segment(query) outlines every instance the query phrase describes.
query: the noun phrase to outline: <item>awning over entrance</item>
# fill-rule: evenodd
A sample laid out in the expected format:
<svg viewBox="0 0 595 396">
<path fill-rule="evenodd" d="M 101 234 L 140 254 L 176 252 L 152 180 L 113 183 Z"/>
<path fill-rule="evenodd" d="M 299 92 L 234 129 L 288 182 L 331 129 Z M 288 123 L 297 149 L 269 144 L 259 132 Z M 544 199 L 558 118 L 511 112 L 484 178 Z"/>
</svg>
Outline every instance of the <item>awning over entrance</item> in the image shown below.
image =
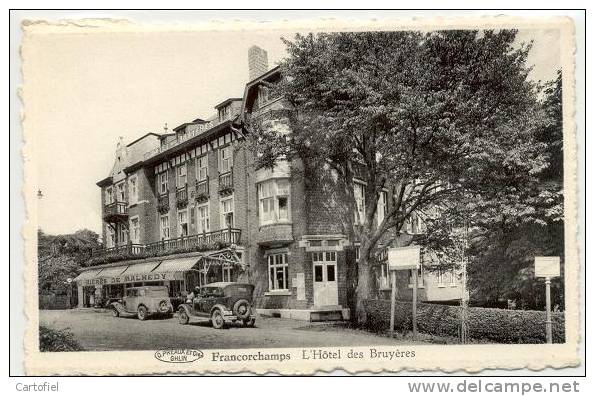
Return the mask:
<svg viewBox="0 0 595 396">
<path fill-rule="evenodd" d="M 91 270 L 86 270 L 73 279 L 73 281 L 80 282 L 94 278 L 104 269 L 89 269 Z"/>
<path fill-rule="evenodd" d="M 179 280 L 184 280 L 184 273 L 194 270 L 204 273 L 205 279 L 210 267 L 216 267 L 225 276 L 230 280 L 232 268 L 236 266 L 244 267 L 244 262 L 241 257 L 243 253 L 237 252 L 233 249 L 223 249 L 225 250 L 207 252 L 191 257 L 182 257 L 166 259 L 157 259 L 124 265 L 99 268 L 91 268 L 87 269 L 74 279 L 78 284 L 84 286 L 117 284 Z"/>
<path fill-rule="evenodd" d="M 83 286 L 117 284 L 143 282 L 148 282 L 178 280 L 183 280 L 185 272 L 191 270 L 194 265 L 202 258 L 200 256 L 191 258 L 181 258 L 165 260 L 156 260 L 120 266 L 108 267 L 100 269 L 88 269 L 82 273 L 74 280 Z"/>
<path fill-rule="evenodd" d="M 163 272 L 182 272 L 190 270 L 194 267 L 201 258 L 202 257 L 193 257 L 189 258 L 178 258 L 174 259 L 164 260 L 161 263 L 154 271 Z"/>
<path fill-rule="evenodd" d="M 101 270 L 97 276 L 104 277 L 116 277 L 122 274 L 122 273 L 130 266 L 126 265 L 124 266 L 120 266 L 104 268 Z"/>
<path fill-rule="evenodd" d="M 144 275 L 149 274 L 159 266 L 161 262 L 161 260 L 157 261 L 154 261 L 129 265 L 127 269 L 120 275 L 124 276 L 133 277 L 137 275 Z"/>
</svg>

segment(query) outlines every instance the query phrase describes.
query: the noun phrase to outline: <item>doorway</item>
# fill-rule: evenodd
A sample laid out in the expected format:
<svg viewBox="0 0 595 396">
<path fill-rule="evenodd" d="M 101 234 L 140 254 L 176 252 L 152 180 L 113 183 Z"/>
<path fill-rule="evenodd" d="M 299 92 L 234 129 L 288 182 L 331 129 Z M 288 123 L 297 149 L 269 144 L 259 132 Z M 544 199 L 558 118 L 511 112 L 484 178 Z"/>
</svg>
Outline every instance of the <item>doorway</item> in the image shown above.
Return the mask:
<svg viewBox="0 0 595 396">
<path fill-rule="evenodd" d="M 332 251 L 328 252 L 312 252 L 313 264 L 313 278 L 314 300 L 314 306 L 319 307 L 338 305 L 337 269 L 337 263 L 336 252 Z"/>
</svg>

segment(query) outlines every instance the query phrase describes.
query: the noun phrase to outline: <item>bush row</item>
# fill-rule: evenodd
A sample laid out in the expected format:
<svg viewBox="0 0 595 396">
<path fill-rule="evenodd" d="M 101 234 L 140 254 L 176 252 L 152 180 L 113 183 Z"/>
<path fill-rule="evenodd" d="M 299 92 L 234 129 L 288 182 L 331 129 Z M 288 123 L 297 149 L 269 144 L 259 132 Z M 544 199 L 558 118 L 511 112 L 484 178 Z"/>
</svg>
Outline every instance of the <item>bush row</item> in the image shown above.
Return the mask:
<svg viewBox="0 0 595 396">
<path fill-rule="evenodd" d="M 470 307 L 468 315 L 468 333 L 470 338 L 500 343 L 542 343 L 546 342 L 545 325 L 546 316 L 544 311 L 511 310 L 503 309 Z M 423 303 L 418 303 L 417 310 L 417 320 L 419 332 L 440 336 L 452 336 L 456 337 L 460 336 L 461 308 L 457 306 Z M 364 304 L 367 315 L 367 327 L 378 332 L 387 330 L 390 324 L 390 300 L 366 300 Z M 403 332 L 411 330 L 412 326 L 412 302 L 397 301 L 395 311 L 395 330 Z M 564 313 L 557 312 L 552 314 L 552 327 L 553 343 L 565 343 Z"/>
<path fill-rule="evenodd" d="M 39 326 L 39 344 L 40 352 L 56 352 L 79 351 L 84 350 L 76 340 L 71 332 L 67 330 L 54 330 L 41 325 Z"/>
</svg>

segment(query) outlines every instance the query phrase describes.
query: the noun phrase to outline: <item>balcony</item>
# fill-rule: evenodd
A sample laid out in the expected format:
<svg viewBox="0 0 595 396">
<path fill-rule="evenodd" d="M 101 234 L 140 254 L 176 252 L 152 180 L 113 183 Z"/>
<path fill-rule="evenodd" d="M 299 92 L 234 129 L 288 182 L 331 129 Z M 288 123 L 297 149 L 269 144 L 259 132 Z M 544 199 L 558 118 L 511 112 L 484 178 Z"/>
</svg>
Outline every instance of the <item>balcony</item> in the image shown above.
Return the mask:
<svg viewBox="0 0 595 396">
<path fill-rule="evenodd" d="M 206 180 L 198 181 L 196 183 L 196 193 L 195 198 L 197 202 L 204 202 L 208 201 L 209 197 L 209 177 L 207 176 Z"/>
<path fill-rule="evenodd" d="M 163 254 L 174 253 L 180 251 L 191 250 L 193 248 L 212 245 L 216 242 L 219 242 L 227 244 L 239 244 L 241 237 L 241 230 L 236 228 L 227 228 L 225 229 L 170 239 L 152 243 L 145 245 L 144 250 L 145 254 L 154 254 L 158 255 Z"/>
<path fill-rule="evenodd" d="M 143 251 L 144 246 L 139 244 L 132 244 L 130 243 L 128 244 L 116 246 L 102 250 L 101 252 L 106 255 L 140 255 Z"/>
<path fill-rule="evenodd" d="M 178 209 L 181 209 L 186 207 L 188 203 L 188 187 L 186 183 L 184 186 L 176 189 L 176 204 Z"/>
<path fill-rule="evenodd" d="M 121 201 L 116 201 L 105 205 L 104 210 L 103 217 L 104 221 L 110 223 L 114 223 L 122 221 L 126 221 L 128 218 L 128 203 Z"/>
<path fill-rule="evenodd" d="M 167 191 L 166 193 L 159 196 L 158 197 L 157 208 L 159 213 L 167 213 L 169 210 L 169 194 Z"/>
<path fill-rule="evenodd" d="M 241 230 L 237 228 L 227 228 L 219 230 L 175 238 L 147 244 L 134 244 L 130 243 L 105 249 L 98 250 L 94 252 L 94 257 L 114 256 L 106 262 L 120 261 L 129 259 L 162 256 L 170 254 L 216 249 L 216 242 L 229 245 L 234 244 L 238 245 L 241 241 Z"/>
<path fill-rule="evenodd" d="M 222 195 L 228 195 L 232 193 L 233 191 L 233 168 L 231 168 L 228 172 L 222 173 L 219 174 L 219 193 Z"/>
</svg>

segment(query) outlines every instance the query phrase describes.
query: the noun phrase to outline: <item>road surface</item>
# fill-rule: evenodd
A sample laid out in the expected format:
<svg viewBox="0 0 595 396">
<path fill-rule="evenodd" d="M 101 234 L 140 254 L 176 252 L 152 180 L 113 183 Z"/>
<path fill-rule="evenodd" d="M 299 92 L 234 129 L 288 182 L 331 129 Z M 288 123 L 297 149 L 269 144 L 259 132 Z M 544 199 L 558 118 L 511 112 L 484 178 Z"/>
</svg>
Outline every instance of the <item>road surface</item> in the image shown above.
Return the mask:
<svg viewBox="0 0 595 396">
<path fill-rule="evenodd" d="M 85 350 L 96 351 L 121 350 L 152 350 L 178 348 L 201 349 L 266 348 L 285 347 L 317 347 L 383 345 L 397 345 L 412 344 L 411 340 L 393 339 L 373 334 L 363 330 L 348 328 L 345 324 L 333 323 L 312 323 L 290 319 L 258 317 L 255 328 L 246 328 L 242 326 L 233 326 L 219 330 L 214 329 L 207 323 L 191 323 L 187 325 L 178 324 L 177 317 L 169 319 L 150 319 L 143 321 L 133 318 L 113 317 L 110 311 L 97 309 L 75 309 L 71 310 L 52 310 L 40 311 L 40 324 L 57 330 L 68 328 Z"/>
</svg>

